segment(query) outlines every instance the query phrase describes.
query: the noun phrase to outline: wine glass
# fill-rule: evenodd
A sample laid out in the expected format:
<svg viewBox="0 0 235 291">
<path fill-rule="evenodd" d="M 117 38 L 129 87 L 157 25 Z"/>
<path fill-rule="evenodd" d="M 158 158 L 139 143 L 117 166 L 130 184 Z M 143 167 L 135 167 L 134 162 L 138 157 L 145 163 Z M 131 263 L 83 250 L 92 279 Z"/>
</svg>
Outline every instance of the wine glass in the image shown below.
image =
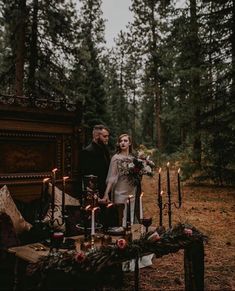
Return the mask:
<svg viewBox="0 0 235 291">
<path fill-rule="evenodd" d="M 57 253 L 62 244 L 64 240 L 64 233 L 62 232 L 53 232 L 51 235 L 51 249 L 55 249 L 56 251 Z"/>
<path fill-rule="evenodd" d="M 146 233 L 148 232 L 149 225 L 150 227 L 152 223 L 152 217 L 144 217 L 144 219 L 143 217 L 141 221 L 142 225 L 146 226 L 145 227 Z"/>
</svg>

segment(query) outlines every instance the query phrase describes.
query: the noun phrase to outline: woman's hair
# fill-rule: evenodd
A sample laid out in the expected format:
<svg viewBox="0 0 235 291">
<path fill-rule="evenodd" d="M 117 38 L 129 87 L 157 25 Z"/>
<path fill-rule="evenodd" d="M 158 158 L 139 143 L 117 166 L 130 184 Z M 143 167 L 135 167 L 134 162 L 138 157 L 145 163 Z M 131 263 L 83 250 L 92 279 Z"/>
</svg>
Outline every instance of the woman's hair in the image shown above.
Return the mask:
<svg viewBox="0 0 235 291">
<path fill-rule="evenodd" d="M 122 134 L 118 137 L 116 145 L 116 153 L 120 153 L 121 152 L 120 145 L 119 145 L 121 140 L 123 137 L 127 137 L 129 140 L 130 144 L 129 149 L 129 153 L 132 153 L 133 148 L 132 145 L 132 139 L 130 135 L 126 133 Z"/>
</svg>

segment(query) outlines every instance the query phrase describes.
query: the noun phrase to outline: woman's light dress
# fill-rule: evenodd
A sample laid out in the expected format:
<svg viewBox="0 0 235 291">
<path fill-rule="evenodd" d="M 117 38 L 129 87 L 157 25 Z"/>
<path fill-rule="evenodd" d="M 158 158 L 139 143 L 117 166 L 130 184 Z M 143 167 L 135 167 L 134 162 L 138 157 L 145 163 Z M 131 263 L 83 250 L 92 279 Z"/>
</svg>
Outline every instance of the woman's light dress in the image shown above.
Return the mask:
<svg viewBox="0 0 235 291">
<path fill-rule="evenodd" d="M 111 199 L 113 203 L 121 203 L 125 204 L 125 206 L 123 216 L 123 221 L 122 226 L 126 226 L 127 204 L 127 203 L 129 196 L 133 196 L 130 198 L 131 204 L 131 224 L 133 224 L 134 216 L 134 212 L 135 198 L 136 188 L 131 182 L 127 175 L 123 175 L 121 168 L 120 170 L 120 165 L 128 159 L 130 163 L 133 159 L 133 156 L 130 155 L 116 154 L 112 157 L 110 164 L 106 182 L 107 183 L 111 182 L 113 184 L 111 194 Z"/>
</svg>

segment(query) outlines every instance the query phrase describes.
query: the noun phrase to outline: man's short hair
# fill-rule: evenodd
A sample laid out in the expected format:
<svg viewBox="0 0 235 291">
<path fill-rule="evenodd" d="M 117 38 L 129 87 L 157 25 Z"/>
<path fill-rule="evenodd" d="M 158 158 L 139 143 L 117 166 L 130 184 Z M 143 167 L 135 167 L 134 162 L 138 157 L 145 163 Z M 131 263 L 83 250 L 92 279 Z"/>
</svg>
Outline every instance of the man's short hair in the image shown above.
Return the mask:
<svg viewBox="0 0 235 291">
<path fill-rule="evenodd" d="M 99 131 L 104 129 L 108 131 L 109 132 L 110 132 L 109 128 L 102 124 L 97 124 L 99 125 L 95 125 L 93 128 L 93 134 L 95 131 Z"/>
</svg>

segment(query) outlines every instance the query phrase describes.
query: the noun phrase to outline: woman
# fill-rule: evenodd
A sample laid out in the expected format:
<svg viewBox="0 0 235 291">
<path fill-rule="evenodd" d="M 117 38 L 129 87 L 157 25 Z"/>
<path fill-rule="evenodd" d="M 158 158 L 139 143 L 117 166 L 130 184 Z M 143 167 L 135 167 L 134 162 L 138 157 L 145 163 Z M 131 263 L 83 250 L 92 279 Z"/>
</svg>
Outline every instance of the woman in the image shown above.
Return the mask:
<svg viewBox="0 0 235 291">
<path fill-rule="evenodd" d="M 128 170 L 128 165 L 132 162 L 133 158 L 132 151 L 132 141 L 130 135 L 126 134 L 122 134 L 118 137 L 117 146 L 117 150 L 111 160 L 107 177 L 106 182 L 107 184 L 103 199 L 104 200 L 109 201 L 109 194 L 111 191 L 111 199 L 113 203 L 121 203 L 125 204 L 122 226 L 126 227 L 127 213 L 127 204 L 130 200 L 131 210 L 131 224 L 133 223 L 134 217 L 134 212 L 135 196 L 136 188 L 130 180 L 128 176 L 126 175 Z"/>
</svg>

